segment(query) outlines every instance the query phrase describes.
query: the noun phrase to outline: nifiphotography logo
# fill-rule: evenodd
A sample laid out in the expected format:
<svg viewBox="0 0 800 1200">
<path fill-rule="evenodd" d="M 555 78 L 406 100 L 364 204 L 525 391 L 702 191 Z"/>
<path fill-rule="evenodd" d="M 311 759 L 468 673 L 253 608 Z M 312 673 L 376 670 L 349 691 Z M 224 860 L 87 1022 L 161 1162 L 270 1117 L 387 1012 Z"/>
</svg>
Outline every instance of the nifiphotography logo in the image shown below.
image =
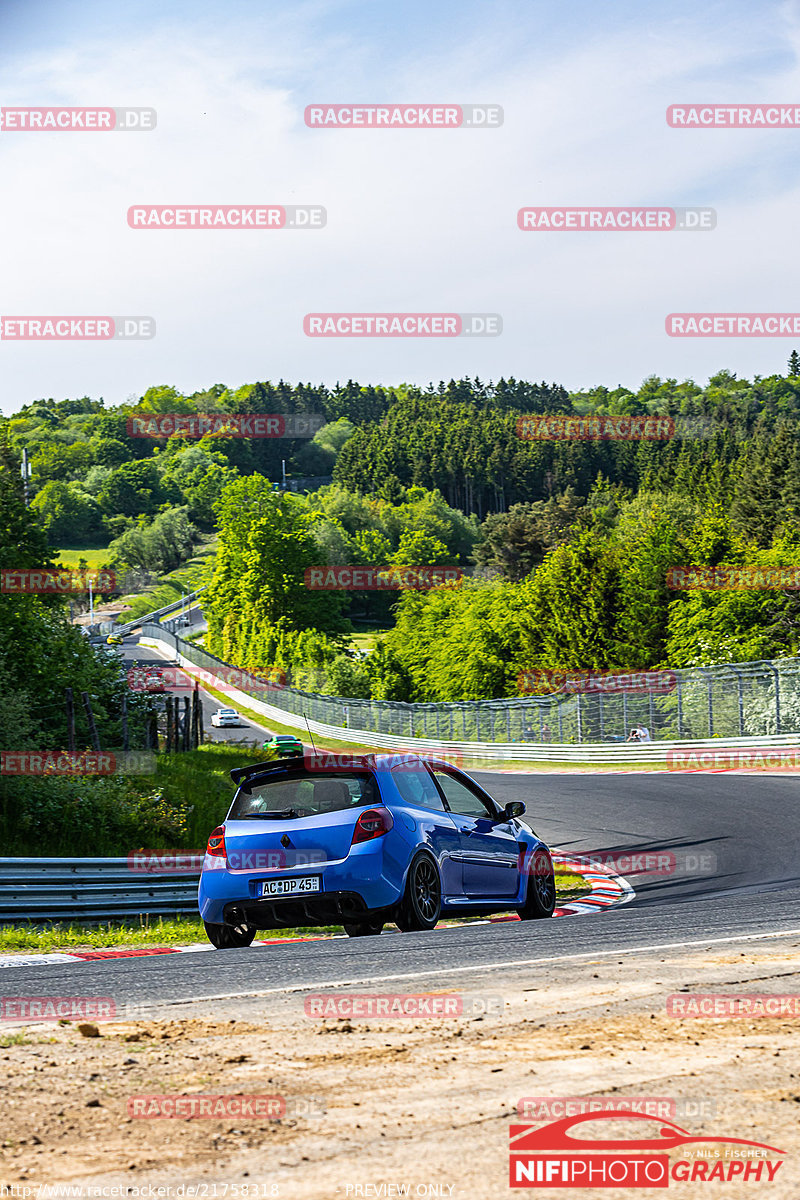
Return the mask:
<svg viewBox="0 0 800 1200">
<path fill-rule="evenodd" d="M 763 1143 L 717 1135 L 694 1135 L 670 1121 L 656 1121 L 646 1114 L 608 1110 L 564 1118 L 541 1127 L 526 1125 L 510 1125 L 510 1186 L 543 1188 L 668 1187 L 671 1182 L 772 1182 L 784 1161 L 784 1151 Z M 591 1127 L 602 1121 L 630 1122 L 630 1136 L 597 1136 Z"/>
</svg>

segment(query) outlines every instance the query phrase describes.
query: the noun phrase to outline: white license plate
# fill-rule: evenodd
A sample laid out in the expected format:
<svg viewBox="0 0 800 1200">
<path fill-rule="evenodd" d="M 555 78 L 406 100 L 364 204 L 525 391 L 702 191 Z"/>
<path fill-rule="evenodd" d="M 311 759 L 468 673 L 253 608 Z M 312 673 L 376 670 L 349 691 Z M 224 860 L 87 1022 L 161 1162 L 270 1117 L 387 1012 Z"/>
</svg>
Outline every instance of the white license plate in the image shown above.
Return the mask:
<svg viewBox="0 0 800 1200">
<path fill-rule="evenodd" d="M 260 887 L 260 896 L 268 896 L 314 893 L 321 891 L 321 878 L 317 876 L 307 876 L 274 880 L 262 881 Z"/>
</svg>

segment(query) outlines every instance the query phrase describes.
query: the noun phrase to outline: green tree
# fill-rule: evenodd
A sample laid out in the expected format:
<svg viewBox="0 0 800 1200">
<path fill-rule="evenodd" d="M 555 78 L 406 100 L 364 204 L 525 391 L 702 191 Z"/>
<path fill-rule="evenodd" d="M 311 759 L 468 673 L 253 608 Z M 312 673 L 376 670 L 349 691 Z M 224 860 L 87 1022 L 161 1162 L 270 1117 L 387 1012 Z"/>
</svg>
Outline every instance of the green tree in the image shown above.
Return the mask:
<svg viewBox="0 0 800 1200">
<path fill-rule="evenodd" d="M 101 525 L 101 514 L 95 501 L 74 483 L 52 480 L 38 492 L 31 502 L 31 508 L 37 513 L 51 545 L 58 546 L 82 541 L 90 531 L 99 530 Z"/>
<path fill-rule="evenodd" d="M 541 563 L 548 549 L 569 536 L 569 532 L 581 519 L 585 510 L 579 498 L 570 490 L 557 498 L 525 504 L 515 504 L 505 513 L 491 514 L 481 525 L 483 540 L 475 549 L 475 561 L 479 568 L 515 582 L 524 578 Z"/>
<path fill-rule="evenodd" d="M 559 669 L 590 668 L 604 670 L 615 666 L 619 648 L 618 616 L 622 602 L 619 550 L 588 529 L 579 533 L 572 543 L 559 545 L 547 554 L 541 566 L 521 587 L 522 610 L 520 616 L 524 631 L 523 658 L 520 669 L 536 666 Z"/>
<path fill-rule="evenodd" d="M 219 522 L 219 544 L 214 575 L 204 607 L 209 627 L 206 643 L 212 652 L 230 661 L 255 669 L 273 666 L 270 640 L 280 621 L 286 631 L 310 629 L 334 635 L 348 628 L 341 615 L 342 599 L 339 593 L 309 588 L 305 576 L 306 568 L 319 567 L 319 552 L 313 534 L 314 518 L 301 498 L 288 494 L 275 494 L 266 479 L 255 476 L 235 481 L 225 489 L 217 507 Z"/>
<path fill-rule="evenodd" d="M 148 525 L 129 530 L 109 544 L 109 561 L 130 567 L 136 567 L 162 574 L 174 570 L 191 555 L 197 530 L 189 520 L 186 507 L 165 510 Z"/>
<path fill-rule="evenodd" d="M 179 490 L 174 484 L 162 486 L 161 477 L 155 461 L 150 460 L 125 463 L 113 471 L 99 493 L 98 501 L 103 511 L 108 515 L 138 516 L 144 514 L 154 514 L 162 503 L 176 503 L 181 499 Z"/>
</svg>

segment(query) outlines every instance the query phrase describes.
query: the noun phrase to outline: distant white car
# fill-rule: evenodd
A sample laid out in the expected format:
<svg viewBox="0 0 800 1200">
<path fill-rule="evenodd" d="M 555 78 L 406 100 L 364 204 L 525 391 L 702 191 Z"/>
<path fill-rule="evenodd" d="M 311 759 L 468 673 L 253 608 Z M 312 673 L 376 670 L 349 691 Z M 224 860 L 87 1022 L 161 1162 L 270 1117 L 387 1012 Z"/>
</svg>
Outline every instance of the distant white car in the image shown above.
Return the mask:
<svg viewBox="0 0 800 1200">
<path fill-rule="evenodd" d="M 241 716 L 235 709 L 229 708 L 220 708 L 213 713 L 211 719 L 211 724 L 216 727 L 231 726 L 238 726 L 242 724 Z"/>
</svg>

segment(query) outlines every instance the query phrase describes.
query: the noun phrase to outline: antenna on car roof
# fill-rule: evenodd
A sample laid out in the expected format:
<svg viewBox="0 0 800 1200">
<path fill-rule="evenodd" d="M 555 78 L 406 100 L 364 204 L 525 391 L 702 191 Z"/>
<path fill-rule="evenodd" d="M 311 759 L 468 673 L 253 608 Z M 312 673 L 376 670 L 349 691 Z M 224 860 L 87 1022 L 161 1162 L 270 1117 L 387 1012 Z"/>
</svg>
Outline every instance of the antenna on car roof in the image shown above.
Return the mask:
<svg viewBox="0 0 800 1200">
<path fill-rule="evenodd" d="M 315 756 L 318 754 L 310 727 L 309 721 L 306 713 L 304 711 L 303 715 L 306 722 L 307 728 L 314 752 Z"/>
</svg>

